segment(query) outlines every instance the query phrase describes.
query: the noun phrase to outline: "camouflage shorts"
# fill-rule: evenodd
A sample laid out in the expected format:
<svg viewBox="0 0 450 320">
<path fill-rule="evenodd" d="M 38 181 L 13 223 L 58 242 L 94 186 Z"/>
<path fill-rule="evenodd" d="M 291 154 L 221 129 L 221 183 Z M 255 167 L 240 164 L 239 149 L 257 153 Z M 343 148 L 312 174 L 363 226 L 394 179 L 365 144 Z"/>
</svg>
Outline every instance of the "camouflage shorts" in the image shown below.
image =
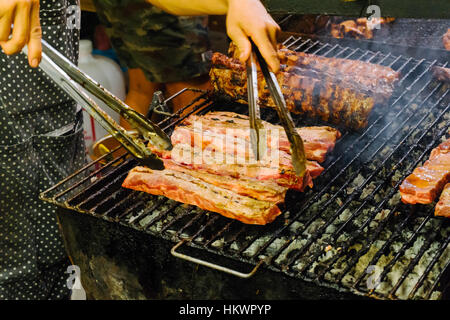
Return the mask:
<svg viewBox="0 0 450 320">
<path fill-rule="evenodd" d="M 206 23 L 206 17 L 179 17 L 168 14 L 162 10 L 142 0 L 93 0 L 100 22 L 104 25 L 113 47 L 117 54 L 122 65 L 128 68 L 141 68 L 150 82 L 160 82 L 160 83 L 187 80 L 208 73 L 207 66 L 201 59 L 201 54 L 210 48 Z"/>
</svg>

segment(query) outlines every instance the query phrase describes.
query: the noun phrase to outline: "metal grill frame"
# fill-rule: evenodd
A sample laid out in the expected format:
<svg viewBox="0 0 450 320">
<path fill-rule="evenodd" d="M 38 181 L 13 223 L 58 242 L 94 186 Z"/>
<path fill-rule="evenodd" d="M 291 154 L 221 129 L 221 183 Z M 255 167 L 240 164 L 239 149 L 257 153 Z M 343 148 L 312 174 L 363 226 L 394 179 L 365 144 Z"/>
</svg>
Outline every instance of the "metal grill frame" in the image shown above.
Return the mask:
<svg viewBox="0 0 450 320">
<path fill-rule="evenodd" d="M 424 243 L 386 295 L 364 287 L 363 282 L 369 275 L 363 271 L 350 285 L 343 284 L 343 279 L 356 265 L 361 257 L 367 254 L 388 226 L 395 228 L 391 235 L 371 258 L 368 266 L 375 264 L 401 235 L 402 229 L 418 218 L 423 218 L 422 222 L 417 224 L 381 273 L 379 280 L 383 282 L 394 265 L 399 261 L 429 223 L 433 222 L 447 231 L 447 236 L 438 241 L 438 247 L 432 259 L 407 296 L 412 299 L 427 279 L 433 269 L 450 247 L 450 224 L 444 219 L 433 217 L 433 205 L 408 207 L 398 202 L 369 235 L 365 245 L 353 255 L 349 256 L 350 262 L 335 282 L 326 279 L 326 275 L 341 258 L 346 257 L 354 244 L 398 191 L 398 186 L 415 167 L 428 158 L 430 152 L 450 128 L 449 120 L 442 128 L 435 128 L 450 115 L 449 89 L 440 84 L 435 84 L 428 73 L 433 65 L 447 66 L 435 61 L 419 60 L 389 53 L 375 52 L 323 43 L 318 40 L 296 38 L 291 36 L 283 43 L 290 49 L 326 56 L 361 60 L 389 66 L 403 73 L 399 85 L 403 91 L 397 90 L 389 102 L 390 108 L 374 114 L 365 130 L 358 133 L 343 130 L 334 152 L 324 164 L 325 171 L 315 181 L 316 187 L 296 197 L 300 199 L 296 212 L 286 217 L 287 211 L 273 223 L 263 227 L 249 226 L 230 219 L 170 200 L 116 187 L 136 163 L 127 153 L 117 156 L 120 147 L 96 160 L 41 194 L 41 199 L 63 207 L 118 223 L 177 243 L 171 253 L 177 256 L 246 278 L 251 277 L 260 266 L 324 286 L 382 299 L 398 299 L 396 293 L 421 259 L 439 235 L 435 231 Z M 363 223 L 350 233 L 350 237 L 320 271 L 311 273 L 310 269 L 324 253 L 327 247 L 313 248 L 317 240 L 321 239 L 327 230 L 353 203 L 359 203 L 348 218 L 330 235 L 329 246 L 334 245 L 347 228 L 351 228 L 357 218 L 364 215 L 363 209 L 369 207 L 371 212 Z M 236 260 L 246 262 L 254 266 L 251 272 L 243 273 L 189 257 L 176 251 L 183 244 Z M 165 119 L 158 125 L 168 132 L 190 114 L 205 112 L 216 107 L 215 98 L 208 92 L 203 92 L 190 104 L 171 117 Z M 354 192 L 347 196 L 341 206 L 328 217 L 326 212 L 341 196 L 361 172 L 367 176 Z M 444 290 L 450 258 L 422 297 L 428 300 L 436 289 Z M 377 175 L 393 161 L 395 156 L 399 157 L 391 170 L 363 200 L 358 200 L 366 186 L 379 179 Z M 401 137 L 398 143 L 373 170 L 366 168 L 375 159 L 398 133 Z M 436 115 L 435 120 L 421 129 L 427 118 L 426 114 L 415 122 L 418 113 L 410 111 L 413 104 L 427 108 Z M 398 169 L 403 173 L 380 202 L 376 203 L 375 198 Z M 307 241 L 293 252 L 282 265 L 275 262 L 297 240 Z M 322 217 L 326 217 L 323 224 L 306 239 L 304 233 Z M 296 221 L 306 218 L 301 227 L 290 234 L 290 229 Z M 404 136 L 400 134 L 404 125 L 409 125 L 412 120 L 414 127 Z M 257 242 L 261 243 L 252 255 L 248 256 L 244 253 Z M 300 269 L 293 268 L 297 260 L 306 257 L 307 261 Z M 99 201 L 99 195 L 113 185 L 113 192 Z M 313 204 L 320 204 L 317 211 L 309 216 L 305 214 Z M 347 171 L 351 172 L 342 186 L 335 186 Z M 263 119 L 274 123 L 276 114 L 272 113 Z M 281 239 L 283 243 L 268 255 L 271 247 Z M 224 246 L 216 248 L 213 243 L 224 238 Z M 361 159 L 375 145 L 375 149 L 367 159 Z M 236 240 L 241 244 L 237 250 L 232 247 Z M 395 112 L 395 116 L 388 120 L 387 112 Z M 396 121 L 408 112 L 408 116 L 400 123 Z M 329 193 L 333 195 L 321 203 L 322 198 Z M 334 177 L 327 181 L 319 181 L 329 176 Z M 130 198 L 134 200 L 130 207 L 127 202 Z M 303 120 L 295 117 L 297 125 Z M 209 238 L 203 238 L 211 229 Z M 161 209 L 159 213 L 153 216 L 154 211 Z M 418 129 L 419 137 L 413 136 Z M 333 170 L 339 173 L 333 176 Z M 350 146 L 344 141 L 351 141 Z"/>
</svg>

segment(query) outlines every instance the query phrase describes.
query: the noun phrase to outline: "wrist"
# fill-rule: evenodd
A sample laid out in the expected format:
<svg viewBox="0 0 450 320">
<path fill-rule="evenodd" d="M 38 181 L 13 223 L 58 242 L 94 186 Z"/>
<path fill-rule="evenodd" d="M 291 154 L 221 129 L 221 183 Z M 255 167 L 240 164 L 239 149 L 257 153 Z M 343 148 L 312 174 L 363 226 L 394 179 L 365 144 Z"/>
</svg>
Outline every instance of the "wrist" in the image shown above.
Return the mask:
<svg viewBox="0 0 450 320">
<path fill-rule="evenodd" d="M 258 0 L 227 0 L 228 5 L 228 9 L 231 6 L 236 5 L 236 4 L 240 6 L 241 6 L 245 3 L 254 2 L 252 3 L 257 2 L 261 2 Z"/>
</svg>

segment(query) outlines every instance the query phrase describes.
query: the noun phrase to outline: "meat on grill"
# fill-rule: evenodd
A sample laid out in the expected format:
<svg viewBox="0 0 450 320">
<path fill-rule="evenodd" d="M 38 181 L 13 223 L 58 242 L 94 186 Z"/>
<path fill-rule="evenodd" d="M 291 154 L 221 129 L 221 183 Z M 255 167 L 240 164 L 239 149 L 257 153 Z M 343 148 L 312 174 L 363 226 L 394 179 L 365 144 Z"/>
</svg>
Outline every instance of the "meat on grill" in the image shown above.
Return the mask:
<svg viewBox="0 0 450 320">
<path fill-rule="evenodd" d="M 386 96 L 390 94 L 389 92 L 382 92 L 386 90 L 392 90 L 395 83 L 400 78 L 400 73 L 389 67 L 357 60 L 338 58 L 332 58 L 301 52 L 290 50 L 279 44 L 277 54 L 283 69 L 286 66 L 295 66 L 303 68 L 306 70 L 312 70 L 346 78 L 347 81 L 352 81 L 355 83 L 362 83 L 371 90 L 375 90 Z M 237 47 L 231 42 L 228 53 L 231 57 L 239 61 L 238 58 L 239 53 Z M 379 88 L 380 85 L 384 88 Z"/>
<path fill-rule="evenodd" d="M 357 60 L 324 57 L 301 52 L 292 51 L 282 47 L 278 52 L 280 62 L 288 66 L 300 68 L 300 71 L 296 70 L 299 73 L 306 74 L 316 72 L 317 77 L 324 76 L 334 78 L 330 80 L 342 82 L 343 87 L 347 85 L 351 87 L 375 98 L 377 103 L 382 103 L 391 96 L 395 84 L 399 77 L 399 73 L 388 67 Z"/>
<path fill-rule="evenodd" d="M 288 109 L 294 113 L 305 114 L 311 117 L 319 117 L 325 121 L 342 124 L 354 129 L 359 129 L 367 126 L 369 116 L 375 104 L 384 103 L 392 94 L 395 82 L 399 79 L 399 73 L 394 71 L 390 68 L 365 62 L 345 59 L 329 58 L 279 48 L 278 53 L 282 66 L 280 71 L 276 75 L 287 104 Z M 238 59 L 214 52 L 212 59 L 212 67 L 210 71 L 210 78 L 215 91 L 221 94 L 225 94 L 242 103 L 246 103 L 247 97 L 247 84 L 245 67 Z M 261 72 L 258 72 L 258 85 L 259 101 L 262 106 L 273 107 L 275 106 L 263 76 Z M 235 55 L 235 50 L 230 47 L 230 53 Z"/>
<path fill-rule="evenodd" d="M 200 179 L 207 183 L 226 189 L 241 195 L 250 197 L 258 200 L 269 201 L 277 203 L 284 202 L 285 195 L 288 188 L 282 186 L 271 180 L 264 180 L 264 181 L 241 176 L 237 178 L 227 175 L 221 175 L 209 173 L 205 171 L 191 170 L 186 167 L 176 163 L 176 162 L 171 159 L 164 159 L 165 168 L 170 170 L 183 172 Z"/>
<path fill-rule="evenodd" d="M 201 141 L 202 147 L 219 148 L 223 145 L 226 147 L 231 148 L 234 153 L 247 156 L 253 156 L 249 145 L 250 135 L 249 120 L 247 116 L 238 114 L 231 112 L 210 112 L 202 116 L 196 115 L 191 115 L 184 121 L 182 126 L 178 126 L 173 133 L 171 137 L 173 144 L 182 143 L 190 143 L 193 145 L 195 141 Z M 341 135 L 339 131 L 333 128 L 326 126 L 314 126 L 308 127 L 296 128 L 304 143 L 306 158 L 320 162 L 324 161 L 327 153 L 332 151 L 335 145 L 336 141 Z M 271 148 L 278 148 L 280 152 L 290 154 L 290 143 L 283 128 L 279 126 L 262 121 L 266 134 L 268 152 L 266 153 L 271 154 Z M 232 145 L 224 143 L 226 139 L 230 139 L 230 136 L 234 138 Z"/>
<path fill-rule="evenodd" d="M 446 83 L 450 83 L 450 70 L 449 68 L 434 66 L 432 69 L 433 77 L 437 80 Z"/>
<path fill-rule="evenodd" d="M 190 174 L 180 171 L 175 171 L 168 169 L 160 171 L 151 169 L 144 167 L 135 167 L 129 173 L 123 184 L 123 187 L 146 192 L 155 195 L 162 195 L 173 200 L 188 204 L 195 205 L 202 209 L 219 213 L 227 217 L 235 219 L 250 224 L 265 224 L 273 221 L 281 212 L 275 202 L 257 200 L 249 197 L 243 196 L 225 189 L 206 182 Z"/>
<path fill-rule="evenodd" d="M 347 20 L 337 24 L 331 24 L 331 34 L 334 38 L 343 39 L 346 35 L 350 35 L 358 39 L 362 38 L 371 39 L 373 36 L 372 30 L 363 26 L 359 26 L 356 21 L 352 20 Z"/>
<path fill-rule="evenodd" d="M 439 146 L 432 150 L 430 157 L 423 165 L 414 169 L 413 173 L 404 180 L 400 187 L 400 191 L 403 203 L 416 204 L 416 203 L 427 204 L 433 202 L 442 190 L 446 183 L 450 182 L 450 139 L 444 140 Z"/>
<path fill-rule="evenodd" d="M 222 151 L 226 155 L 232 155 L 236 156 L 236 160 L 245 160 L 246 163 L 257 163 L 249 141 L 235 137 L 230 137 L 226 135 L 217 134 L 213 132 L 203 131 L 188 126 L 184 126 L 176 129 L 171 137 L 173 145 L 187 145 L 200 148 L 208 152 Z M 288 153 L 277 148 L 272 148 L 268 147 L 260 163 L 273 167 L 278 165 L 292 167 L 291 155 Z"/>
<path fill-rule="evenodd" d="M 446 184 L 443 190 L 439 200 L 435 208 L 435 215 L 437 216 L 441 216 L 450 218 L 450 183 Z"/>
<path fill-rule="evenodd" d="M 338 24 L 331 24 L 331 35 L 335 38 L 343 38 L 348 35 L 349 35 L 357 39 L 365 38 L 366 39 L 373 39 L 373 31 L 377 25 L 379 25 L 391 22 L 395 20 L 395 18 L 371 18 L 370 20 L 366 18 L 360 18 L 355 20 L 347 20 L 342 22 Z"/>
<path fill-rule="evenodd" d="M 193 147 L 187 144 L 176 144 L 170 152 L 165 151 L 158 154 L 163 160 L 166 167 L 166 160 L 169 159 L 175 163 L 193 170 L 224 176 L 230 176 L 236 178 L 250 178 L 263 181 L 267 180 L 271 180 L 282 186 L 297 190 L 302 191 L 308 186 L 312 187 L 312 179 L 317 177 L 324 169 L 315 161 L 307 161 L 307 172 L 301 179 L 297 176 L 291 164 L 287 165 L 276 163 L 276 160 L 270 159 L 264 163 L 250 163 L 241 157 L 229 154 L 227 159 L 227 154 L 219 151 L 203 150 L 198 147 Z"/>
<path fill-rule="evenodd" d="M 444 35 L 442 39 L 443 45 L 446 50 L 450 50 L 450 27 Z"/>
<path fill-rule="evenodd" d="M 190 115 L 180 126 L 176 127 L 172 135 L 173 149 L 169 151 L 156 149 L 149 146 L 164 162 L 165 170 L 155 171 L 142 167 L 137 167 L 130 172 L 122 186 L 156 195 L 163 195 L 174 200 L 195 205 L 203 209 L 213 211 L 245 223 L 264 224 L 271 222 L 280 212 L 277 204 L 282 203 L 288 189 L 303 191 L 308 186 L 312 187 L 312 180 L 322 173 L 323 169 L 316 161 L 307 160 L 307 169 L 305 175 L 300 178 L 295 173 L 289 153 L 281 149 L 288 143 L 286 135 L 275 138 L 285 142 L 275 146 L 276 153 L 259 161 L 255 160 L 249 146 L 249 125 L 248 117 L 229 112 L 211 112 L 201 116 Z M 311 128 L 301 128 L 306 140 L 310 142 L 310 154 L 316 157 L 313 147 L 318 145 L 324 158 L 326 153 L 334 148 L 335 141 L 341 136 L 337 130 L 327 127 L 313 127 Z M 280 127 L 264 122 L 265 127 L 280 131 Z M 226 142 L 231 137 L 231 148 Z M 219 142 L 222 137 L 225 143 Z M 198 127 L 199 120 L 202 125 Z"/>
</svg>

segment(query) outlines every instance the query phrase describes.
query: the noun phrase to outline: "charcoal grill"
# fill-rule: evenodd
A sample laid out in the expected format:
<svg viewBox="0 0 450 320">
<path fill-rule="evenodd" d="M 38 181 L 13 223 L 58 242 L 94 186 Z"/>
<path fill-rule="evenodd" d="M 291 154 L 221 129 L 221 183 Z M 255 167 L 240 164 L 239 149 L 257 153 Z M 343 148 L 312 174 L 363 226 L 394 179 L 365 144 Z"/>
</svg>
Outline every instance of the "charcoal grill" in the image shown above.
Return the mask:
<svg viewBox="0 0 450 320">
<path fill-rule="evenodd" d="M 382 51 L 370 51 L 291 36 L 283 43 L 290 49 L 326 56 L 360 60 L 389 66 L 403 75 L 388 105 L 374 110 L 366 130 L 354 132 L 341 128 L 342 137 L 323 165 L 325 170 L 314 182 L 314 187 L 303 193 L 288 191 L 282 214 L 271 224 L 264 226 L 247 225 L 198 208 L 164 198 L 122 188 L 121 184 L 129 171 L 138 163 L 119 147 L 86 166 L 41 194 L 42 199 L 62 207 L 59 219 L 66 221 L 75 215 L 94 224 L 125 228 L 125 233 L 136 233 L 136 240 L 116 238 L 115 243 L 133 242 L 130 247 L 141 248 L 144 234 L 161 240 L 174 256 L 247 279 L 244 285 L 249 285 L 257 273 L 279 275 L 285 283 L 298 281 L 345 294 L 383 299 L 433 299 L 446 298 L 450 257 L 450 227 L 448 219 L 433 217 L 434 205 L 405 205 L 400 200 L 398 188 L 405 177 L 428 158 L 431 150 L 439 144 L 449 131 L 450 121 L 449 87 L 432 79 L 430 69 L 434 66 L 446 66 L 447 62 L 414 58 Z M 204 113 L 210 110 L 230 110 L 245 114 L 248 108 L 204 91 L 188 106 L 160 122 L 159 126 L 169 133 L 175 126 L 192 113 Z M 68 228 L 63 226 L 66 240 L 78 238 L 89 246 L 89 233 L 95 232 L 91 227 L 77 230 L 83 234 L 75 237 Z M 261 118 L 275 124 L 279 120 L 273 110 L 263 108 Z M 294 117 L 297 126 L 322 124 L 319 120 Z M 132 282 L 138 287 L 145 281 L 136 276 Z M 111 242 L 103 252 L 114 255 Z M 171 268 L 162 261 L 160 269 Z M 220 261 L 225 257 L 230 264 Z"/>
</svg>

